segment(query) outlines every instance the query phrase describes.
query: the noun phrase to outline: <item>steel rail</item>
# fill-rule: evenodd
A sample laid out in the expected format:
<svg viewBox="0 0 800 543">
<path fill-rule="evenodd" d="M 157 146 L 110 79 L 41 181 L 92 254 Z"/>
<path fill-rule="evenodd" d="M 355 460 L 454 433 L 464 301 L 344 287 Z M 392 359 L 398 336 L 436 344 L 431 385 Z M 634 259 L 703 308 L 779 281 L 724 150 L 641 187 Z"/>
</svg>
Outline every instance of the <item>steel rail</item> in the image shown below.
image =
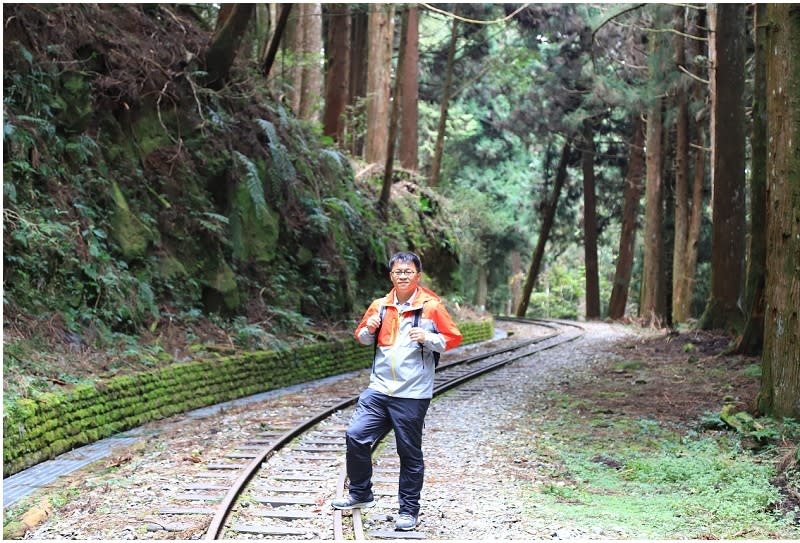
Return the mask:
<svg viewBox="0 0 800 543">
<path fill-rule="evenodd" d="M 262 450 L 241 470 L 239 475 L 219 504 L 205 534 L 204 540 L 219 540 L 237 500 L 264 462 L 294 439 L 337 412 L 356 403 L 359 396 L 355 395 L 318 412 L 308 419 L 280 435 L 277 440 Z M 443 372 L 459 366 L 472 364 L 488 358 L 524 348 L 532 344 L 543 342 L 559 335 L 561 333 L 555 333 L 519 342 L 513 345 L 440 365 L 436 372 Z M 439 394 L 491 370 L 533 353 L 525 353 L 501 363 L 493 364 L 491 368 L 462 375 L 454 380 L 455 384 L 444 383 L 435 387 L 434 394 Z M 341 511 L 335 511 L 333 516 L 334 520 L 334 536 L 338 541 L 344 538 Z M 502 318 L 497 319 L 501 320 L 522 322 L 557 329 L 546 321 L 538 321 Z M 357 518 L 358 527 L 354 525 L 354 533 L 358 539 L 363 539 L 363 529 L 361 525 L 361 515 L 353 515 L 354 522 Z M 340 475 L 337 484 L 337 497 L 342 496 L 346 475 Z"/>
<path fill-rule="evenodd" d="M 334 413 L 355 403 L 358 397 L 347 399 L 330 408 L 321 411 L 302 423 L 290 429 L 279 437 L 276 442 L 265 448 L 246 466 L 222 500 L 206 531 L 205 540 L 216 540 L 220 538 L 221 533 L 237 499 L 260 467 L 263 461 L 282 448 L 292 440 Z"/>
<path fill-rule="evenodd" d="M 537 354 L 575 340 L 581 337 L 582 333 L 531 352 L 526 352 L 485 365 L 442 383 L 434 387 L 434 398 L 451 389 L 512 363 L 517 360 Z M 445 370 L 449 367 L 474 363 L 495 356 L 520 349 L 530 345 L 537 344 L 561 335 L 561 331 L 552 334 L 524 341 L 514 346 L 499 349 L 437 368 L 437 372 L 441 370 Z M 554 322 L 561 326 L 571 326 L 583 331 L 581 326 L 565 321 L 534 319 L 526 319 L 507 317 L 494 317 L 497 320 L 539 325 L 553 329 L 558 329 L 550 323 Z M 355 540 L 364 540 L 363 517 L 358 510 L 353 510 L 352 521 Z M 373 446 L 373 455 L 377 450 L 380 444 L 390 432 L 385 432 Z M 342 468 L 339 479 L 343 486 L 346 476 L 346 468 Z M 343 488 L 337 488 L 337 494 L 343 494 Z M 338 522 L 343 522 L 340 517 Z"/>
</svg>

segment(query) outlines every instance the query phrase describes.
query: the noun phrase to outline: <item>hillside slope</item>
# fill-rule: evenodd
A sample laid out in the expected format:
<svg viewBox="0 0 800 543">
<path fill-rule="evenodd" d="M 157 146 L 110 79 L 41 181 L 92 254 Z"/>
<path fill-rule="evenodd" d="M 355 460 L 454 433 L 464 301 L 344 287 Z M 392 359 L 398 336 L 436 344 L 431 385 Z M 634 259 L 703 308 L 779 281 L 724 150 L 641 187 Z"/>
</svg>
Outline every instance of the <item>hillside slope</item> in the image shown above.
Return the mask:
<svg viewBox="0 0 800 543">
<path fill-rule="evenodd" d="M 387 286 L 384 264 L 393 250 L 412 249 L 423 255 L 429 282 L 446 293 L 457 288 L 457 236 L 447 219 L 446 202 L 410 178 L 395 185 L 388 226 L 374 210 L 380 179 L 354 177 L 352 160 L 323 141 L 317 128 L 297 121 L 283 105 L 270 96 L 258 74 L 240 59 L 230 84 L 218 92 L 202 87 L 203 55 L 211 34 L 202 18 L 189 8 L 164 5 L 104 4 L 36 5 L 4 4 L 4 390 L 8 399 L 55 387 L 64 387 L 104 372 L 112 374 L 181 361 L 209 350 L 277 347 L 292 339 L 334 333 Z"/>
</svg>

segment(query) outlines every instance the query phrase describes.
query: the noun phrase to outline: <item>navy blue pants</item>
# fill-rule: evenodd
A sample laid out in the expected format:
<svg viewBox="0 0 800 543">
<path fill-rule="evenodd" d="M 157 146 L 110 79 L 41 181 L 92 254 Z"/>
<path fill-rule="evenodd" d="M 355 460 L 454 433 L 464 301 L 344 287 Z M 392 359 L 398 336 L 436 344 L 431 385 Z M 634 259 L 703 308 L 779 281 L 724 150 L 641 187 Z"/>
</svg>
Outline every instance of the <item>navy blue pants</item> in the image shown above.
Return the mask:
<svg viewBox="0 0 800 543">
<path fill-rule="evenodd" d="M 399 490 L 399 513 L 406 513 L 417 516 L 420 508 L 419 501 L 424 479 L 424 465 L 422 449 L 422 431 L 425 416 L 431 399 L 413 399 L 392 397 L 368 388 L 360 396 L 356 409 L 350 421 L 346 434 L 347 451 L 346 462 L 350 496 L 359 501 L 365 501 L 372 498 L 372 465 L 371 452 L 374 442 L 392 428 L 395 432 L 396 446 L 400 461 Z"/>
</svg>

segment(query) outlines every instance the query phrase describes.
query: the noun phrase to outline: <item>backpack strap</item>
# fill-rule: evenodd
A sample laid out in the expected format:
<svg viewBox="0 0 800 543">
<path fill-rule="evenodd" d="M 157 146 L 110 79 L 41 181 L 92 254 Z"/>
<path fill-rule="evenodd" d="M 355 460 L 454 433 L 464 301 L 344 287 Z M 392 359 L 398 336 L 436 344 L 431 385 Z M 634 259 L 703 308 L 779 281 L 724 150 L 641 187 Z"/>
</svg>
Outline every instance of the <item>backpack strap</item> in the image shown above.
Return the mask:
<svg viewBox="0 0 800 543">
<path fill-rule="evenodd" d="M 418 327 L 420 323 L 423 308 L 422 306 L 414 311 L 414 317 L 413 326 Z M 438 367 L 440 352 L 432 351 L 434 359 L 435 367 Z M 421 345 L 420 351 L 423 364 L 424 364 L 424 346 Z"/>
<path fill-rule="evenodd" d="M 377 355 L 377 350 L 378 336 L 380 332 L 383 322 L 386 310 L 385 306 L 381 304 L 379 311 L 380 324 L 379 325 L 375 332 L 375 339 L 373 344 L 374 348 L 373 357 L 372 369 L 372 373 L 374 373 Z"/>
</svg>

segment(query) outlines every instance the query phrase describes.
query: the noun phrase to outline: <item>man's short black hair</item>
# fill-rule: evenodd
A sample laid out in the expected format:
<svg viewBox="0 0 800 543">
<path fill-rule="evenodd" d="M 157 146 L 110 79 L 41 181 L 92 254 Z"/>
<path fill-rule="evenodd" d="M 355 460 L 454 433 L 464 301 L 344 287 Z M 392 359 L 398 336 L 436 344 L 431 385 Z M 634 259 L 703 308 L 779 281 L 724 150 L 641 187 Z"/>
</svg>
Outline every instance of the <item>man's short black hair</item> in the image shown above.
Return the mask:
<svg viewBox="0 0 800 543">
<path fill-rule="evenodd" d="M 415 267 L 417 272 L 420 272 L 422 267 L 420 258 L 414 253 L 410 252 L 397 252 L 390 258 L 389 265 L 390 271 L 396 263 L 401 262 L 412 262 Z"/>
</svg>

